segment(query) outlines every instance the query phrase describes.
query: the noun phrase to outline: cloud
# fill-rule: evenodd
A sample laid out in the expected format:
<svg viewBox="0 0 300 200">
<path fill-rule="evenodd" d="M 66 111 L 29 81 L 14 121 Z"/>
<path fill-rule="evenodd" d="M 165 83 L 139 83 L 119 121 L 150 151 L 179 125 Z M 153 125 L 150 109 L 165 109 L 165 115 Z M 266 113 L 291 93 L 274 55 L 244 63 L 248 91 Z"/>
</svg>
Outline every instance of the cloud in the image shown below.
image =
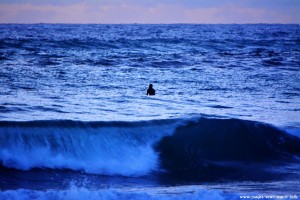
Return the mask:
<svg viewBox="0 0 300 200">
<path fill-rule="evenodd" d="M 258 8 L 265 8 L 270 7 L 275 8 L 296 7 L 300 8 L 300 0 L 46 0 L 48 1 L 42 0 L 0 0 L 0 4 L 21 4 L 44 5 L 66 5 L 79 4 L 102 5 L 118 5 L 122 4 L 131 5 L 135 5 L 147 7 L 151 7 L 156 6 L 160 4 L 167 5 L 177 5 L 185 7 L 194 7 L 203 8 L 222 7 L 226 5 L 233 4 L 239 7 Z"/>
<path fill-rule="evenodd" d="M 217 20 L 218 18 L 220 23 L 284 23 L 296 23 L 296 24 L 300 22 L 300 13 L 298 8 L 294 8 L 294 7 L 287 9 L 271 9 L 260 7 L 246 7 L 244 6 L 238 7 L 235 5 L 228 5 L 223 7 L 219 7 L 215 17 Z"/>
<path fill-rule="evenodd" d="M 49 5 L 45 6 L 39 5 L 34 5 L 28 3 L 24 4 L 18 4 L 0 5 L 0 23 L 70 23 L 79 22 L 77 23 L 83 22 L 81 17 L 85 15 L 86 5 L 82 4 L 74 4 L 66 6 L 59 6 Z"/>
<path fill-rule="evenodd" d="M 28 4 L 11 4 L 0 7 L 0 23 L 10 22 L 15 23 L 212 23 L 217 10 L 209 8 L 205 9 L 195 9 L 191 10 L 187 8 L 177 5 L 167 5 L 159 4 L 154 6 L 148 7 L 140 5 L 124 4 L 114 5 L 110 4 L 104 5 L 97 5 L 91 6 L 88 4 L 82 4 L 62 5 L 58 6 L 54 5 L 34 5 L 26 3 Z"/>
<path fill-rule="evenodd" d="M 63 1 L 53 0 L 44 1 L 38 0 L 0 0 L 0 23 L 300 23 L 300 0 L 245 0 L 241 1 L 225 0 L 212 0 L 208 1 L 202 0 L 163 0 L 159 1 L 151 0 L 100 0 L 67 0 Z"/>
</svg>

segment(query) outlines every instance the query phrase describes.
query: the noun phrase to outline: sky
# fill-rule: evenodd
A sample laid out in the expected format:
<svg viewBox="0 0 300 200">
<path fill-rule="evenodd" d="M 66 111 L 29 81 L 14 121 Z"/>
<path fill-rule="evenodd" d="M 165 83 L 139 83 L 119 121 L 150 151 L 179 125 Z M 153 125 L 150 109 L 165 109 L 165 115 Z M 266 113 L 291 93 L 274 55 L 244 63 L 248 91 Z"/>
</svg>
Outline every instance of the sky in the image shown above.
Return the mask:
<svg viewBox="0 0 300 200">
<path fill-rule="evenodd" d="M 293 23 L 300 24 L 300 0 L 0 0 L 0 23 L 98 23 L 106 24 L 133 23 L 159 24 L 172 23 L 199 23 L 204 24 L 253 23 Z"/>
</svg>

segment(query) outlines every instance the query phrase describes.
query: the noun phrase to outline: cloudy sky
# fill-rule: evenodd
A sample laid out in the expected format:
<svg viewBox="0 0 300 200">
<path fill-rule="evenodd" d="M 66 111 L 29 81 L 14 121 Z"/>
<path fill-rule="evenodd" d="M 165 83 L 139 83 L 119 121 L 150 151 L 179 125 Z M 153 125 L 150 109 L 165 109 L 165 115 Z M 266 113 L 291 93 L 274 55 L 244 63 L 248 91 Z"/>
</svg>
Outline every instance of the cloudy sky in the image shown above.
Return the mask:
<svg viewBox="0 0 300 200">
<path fill-rule="evenodd" d="M 0 23 L 295 23 L 300 24 L 300 0 L 0 0 Z"/>
</svg>

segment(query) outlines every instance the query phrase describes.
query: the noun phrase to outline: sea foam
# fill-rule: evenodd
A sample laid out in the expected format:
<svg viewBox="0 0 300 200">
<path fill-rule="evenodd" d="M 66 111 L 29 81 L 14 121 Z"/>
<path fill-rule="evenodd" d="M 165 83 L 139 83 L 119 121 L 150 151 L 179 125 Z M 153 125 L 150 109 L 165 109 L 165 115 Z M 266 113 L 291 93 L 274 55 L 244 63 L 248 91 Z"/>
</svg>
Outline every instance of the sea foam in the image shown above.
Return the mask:
<svg viewBox="0 0 300 200">
<path fill-rule="evenodd" d="M 1 143 L 0 158 L 1 162 L 5 167 L 23 170 L 28 170 L 34 168 L 68 169 L 90 173 L 112 175 L 137 176 L 144 175 L 158 168 L 158 154 L 153 150 L 152 146 L 160 137 L 171 134 L 176 126 L 173 123 L 157 124 L 151 122 L 141 123 L 89 123 L 69 121 L 37 121 L 32 122 L 1 123 L 0 132 L 0 145 Z"/>
</svg>

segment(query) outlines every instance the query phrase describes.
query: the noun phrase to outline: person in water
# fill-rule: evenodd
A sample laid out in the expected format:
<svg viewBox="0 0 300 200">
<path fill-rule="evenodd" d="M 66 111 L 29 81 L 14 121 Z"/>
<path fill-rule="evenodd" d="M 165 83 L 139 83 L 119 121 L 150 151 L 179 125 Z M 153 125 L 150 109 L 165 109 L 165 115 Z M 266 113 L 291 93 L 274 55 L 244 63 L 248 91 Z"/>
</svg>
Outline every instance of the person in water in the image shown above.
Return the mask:
<svg viewBox="0 0 300 200">
<path fill-rule="evenodd" d="M 154 91 L 153 86 L 154 85 L 150 84 L 148 90 L 147 91 L 147 95 L 155 95 L 155 89 Z"/>
</svg>

